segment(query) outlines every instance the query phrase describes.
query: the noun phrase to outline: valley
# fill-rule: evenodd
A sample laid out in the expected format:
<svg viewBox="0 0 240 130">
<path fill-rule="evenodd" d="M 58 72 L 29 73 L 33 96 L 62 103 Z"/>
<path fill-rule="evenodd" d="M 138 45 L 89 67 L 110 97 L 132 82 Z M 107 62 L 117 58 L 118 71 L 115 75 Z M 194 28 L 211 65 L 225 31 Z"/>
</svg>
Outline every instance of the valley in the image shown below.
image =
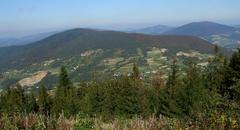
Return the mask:
<svg viewBox="0 0 240 130">
<path fill-rule="evenodd" d="M 156 36 L 137 34 L 133 34 L 111 31 L 100 31 L 85 29 L 74 29 L 57 34 L 33 44 L 17 47 L 12 47 L 0 48 L 0 52 L 3 60 L 0 64 L 1 70 L 0 88 L 4 88 L 13 85 L 26 78 L 33 76 L 35 72 L 44 71 L 49 72 L 49 74 L 38 82 L 33 81 L 28 89 L 30 90 L 36 90 L 42 83 L 47 84 L 48 87 L 54 87 L 57 81 L 57 78 L 59 67 L 66 66 L 69 70 L 70 75 L 72 78 L 73 82 L 77 83 L 83 80 L 89 80 L 95 77 L 105 78 L 115 76 L 126 75 L 130 72 L 134 61 L 138 64 L 144 78 L 149 81 L 154 74 L 159 72 L 163 73 L 166 78 L 169 71 L 170 65 L 173 59 L 176 59 L 179 66 L 183 71 L 190 60 L 195 62 L 200 65 L 206 64 L 214 51 L 214 46 L 207 42 L 198 38 L 189 36 Z M 220 48 L 223 54 L 227 54 L 228 50 Z M 12 52 L 11 51 L 15 51 L 10 55 L 7 54 Z"/>
</svg>

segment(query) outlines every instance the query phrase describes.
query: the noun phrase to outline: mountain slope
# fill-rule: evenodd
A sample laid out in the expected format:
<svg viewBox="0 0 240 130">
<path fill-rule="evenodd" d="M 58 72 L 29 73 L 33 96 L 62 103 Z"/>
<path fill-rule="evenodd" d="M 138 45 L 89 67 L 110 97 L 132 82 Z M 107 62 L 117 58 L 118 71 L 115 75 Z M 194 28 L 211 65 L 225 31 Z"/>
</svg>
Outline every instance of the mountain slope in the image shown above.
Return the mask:
<svg viewBox="0 0 240 130">
<path fill-rule="evenodd" d="M 78 55 L 78 54 L 89 49 L 99 49 L 97 48 L 109 49 L 120 48 L 128 50 L 135 49 L 138 47 L 159 46 L 164 48 L 183 49 L 189 49 L 196 50 L 201 52 L 210 53 L 213 47 L 212 45 L 205 41 L 195 37 L 185 36 L 152 36 L 136 34 L 129 34 L 120 32 L 108 31 L 99 31 L 84 29 L 73 29 L 75 30 L 64 31 L 66 32 L 56 34 L 50 37 L 33 44 L 17 47 L 8 47 L 0 49 L 0 53 L 3 59 L 9 59 L 9 61 L 16 61 L 20 60 L 24 62 L 24 65 L 28 63 L 32 64 L 33 62 L 40 61 L 44 59 L 66 56 Z M 8 56 L 10 52 L 12 55 Z"/>
<path fill-rule="evenodd" d="M 186 64 L 186 58 L 191 58 L 197 62 L 206 62 L 213 52 L 214 46 L 206 41 L 197 37 L 187 36 L 157 36 L 138 34 L 133 34 L 111 31 L 99 31 L 87 29 L 73 29 L 53 35 L 45 39 L 35 43 L 22 46 L 16 46 L 0 48 L 0 88 L 6 86 L 10 85 L 19 81 L 22 79 L 33 76 L 36 72 L 43 71 L 51 72 L 46 78 L 41 81 L 49 84 L 56 80 L 56 75 L 60 66 L 63 65 L 67 66 L 74 81 L 76 82 L 82 79 L 88 79 L 92 76 L 92 72 L 101 74 L 100 78 L 105 76 L 103 75 L 112 75 L 112 73 L 118 74 L 124 72 L 126 73 L 131 71 L 132 63 L 134 59 L 138 62 L 140 69 L 149 72 L 160 70 L 167 72 L 168 68 L 170 65 L 171 58 L 176 57 L 179 59 L 179 64 L 183 69 Z"/>
</svg>

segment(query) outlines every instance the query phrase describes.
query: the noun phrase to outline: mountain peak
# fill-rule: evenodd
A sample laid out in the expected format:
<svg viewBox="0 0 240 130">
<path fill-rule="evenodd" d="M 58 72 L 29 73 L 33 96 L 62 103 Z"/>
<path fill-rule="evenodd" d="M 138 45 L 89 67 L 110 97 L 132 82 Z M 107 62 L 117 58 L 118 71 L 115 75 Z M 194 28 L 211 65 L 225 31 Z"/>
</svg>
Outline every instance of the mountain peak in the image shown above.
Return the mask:
<svg viewBox="0 0 240 130">
<path fill-rule="evenodd" d="M 186 24 L 182 26 L 167 32 L 164 34 L 170 34 L 183 35 L 200 36 L 202 37 L 207 36 L 218 34 L 227 34 L 231 32 L 235 31 L 235 28 L 230 26 L 221 24 L 208 21 L 205 21 L 201 22 L 194 22 L 187 24 Z"/>
</svg>

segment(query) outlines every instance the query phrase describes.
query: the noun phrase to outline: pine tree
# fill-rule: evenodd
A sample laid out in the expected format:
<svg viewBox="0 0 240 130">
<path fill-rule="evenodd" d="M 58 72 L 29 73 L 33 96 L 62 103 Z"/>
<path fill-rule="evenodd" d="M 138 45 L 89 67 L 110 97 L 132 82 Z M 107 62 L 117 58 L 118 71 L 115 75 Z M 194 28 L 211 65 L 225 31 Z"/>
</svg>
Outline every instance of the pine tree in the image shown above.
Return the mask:
<svg viewBox="0 0 240 130">
<path fill-rule="evenodd" d="M 236 51 L 232 56 L 230 60 L 230 61 L 229 65 L 225 71 L 224 76 L 224 82 L 221 89 L 222 89 L 222 93 L 225 95 L 229 96 L 229 99 L 233 99 L 236 95 L 237 92 L 233 89 L 233 86 L 238 86 L 237 84 L 239 83 L 240 79 L 240 50 L 239 48 L 237 53 Z"/>
<path fill-rule="evenodd" d="M 172 98 L 174 94 L 177 82 L 178 82 L 177 79 L 178 68 L 177 67 L 177 60 L 175 59 L 173 59 L 171 67 L 171 71 L 169 77 L 168 75 L 167 88 L 169 92 L 170 98 Z"/>
<path fill-rule="evenodd" d="M 62 112 L 67 115 L 71 115 L 71 111 L 73 111 L 69 109 L 76 109 L 71 107 L 74 106 L 74 107 L 76 106 L 71 103 L 75 103 L 72 100 L 75 93 L 71 91 L 73 91 L 73 86 L 69 78 L 67 71 L 65 67 L 61 67 L 60 72 L 59 80 L 59 84 L 56 89 L 56 93 L 54 98 L 53 107 L 53 112 L 56 114 L 58 114 Z"/>
<path fill-rule="evenodd" d="M 103 111 L 103 103 L 104 93 L 104 89 L 103 89 L 104 87 L 102 83 L 94 83 L 96 82 L 92 83 L 88 86 L 88 90 L 86 91 L 88 91 L 84 99 L 84 108 L 83 108 L 85 112 L 91 115 L 100 115 Z"/>
<path fill-rule="evenodd" d="M 114 80 L 107 81 L 105 82 L 104 93 L 103 98 L 104 96 L 103 103 L 103 116 L 106 118 L 110 119 L 114 117 L 117 113 L 116 112 L 116 105 L 117 107 L 116 99 L 118 96 L 118 92 L 119 92 L 121 88 L 120 88 L 118 83 L 118 79 L 114 79 Z"/>
<path fill-rule="evenodd" d="M 132 74 L 132 78 L 135 80 L 141 79 L 140 78 L 140 74 L 139 69 L 135 61 L 133 64 Z"/>
<path fill-rule="evenodd" d="M 227 62 L 224 57 L 223 57 L 216 55 L 214 58 L 210 59 L 209 64 L 207 67 L 207 68 L 205 72 L 205 76 L 206 84 L 207 88 L 211 91 L 215 91 L 217 92 L 221 91 L 219 90 L 224 79 L 224 75 L 226 67 Z"/>
<path fill-rule="evenodd" d="M 69 89 L 72 85 L 72 84 L 69 78 L 68 73 L 65 67 L 63 65 L 60 70 L 59 85 L 61 87 L 65 87 L 65 89 Z"/>
<path fill-rule="evenodd" d="M 131 116 L 132 116 L 139 113 L 140 108 L 139 101 L 140 97 L 138 89 L 139 90 L 140 88 L 135 85 L 136 83 L 129 78 L 124 76 L 120 79 L 119 80 L 118 87 L 119 85 L 120 89 L 118 93 L 118 98 L 116 102 L 117 102 L 117 110 L 120 115 Z"/>
<path fill-rule="evenodd" d="M 45 115 L 50 114 L 49 111 L 50 113 L 51 104 L 51 100 L 49 94 L 47 92 L 47 88 L 43 85 L 41 85 L 39 90 L 38 93 L 38 104 L 40 113 L 45 114 Z"/>
<path fill-rule="evenodd" d="M 233 78 L 235 78 L 235 80 L 234 84 L 240 80 L 240 49 L 238 49 L 238 52 L 235 52 L 230 60 L 229 66 L 232 70 L 234 75 L 233 74 Z"/>
<path fill-rule="evenodd" d="M 184 112 L 191 117 L 196 116 L 197 116 L 197 113 L 194 112 L 198 112 L 203 109 L 201 109 L 201 104 L 202 98 L 204 95 L 204 86 L 200 74 L 199 76 L 199 72 L 195 64 L 191 63 L 190 62 L 189 68 L 187 72 L 187 76 L 184 83 L 185 87 L 183 95 L 185 97 L 182 101 L 181 105 L 183 105 L 182 108 L 185 109 Z"/>
<path fill-rule="evenodd" d="M 4 94 L 2 96 L 2 101 L 3 107 L 4 105 L 3 111 L 11 113 L 14 112 L 26 112 L 26 98 L 24 92 L 24 91 L 20 85 L 17 85 L 13 88 L 8 88 Z"/>
<path fill-rule="evenodd" d="M 38 106 L 36 100 L 36 99 L 33 93 L 31 92 L 30 94 L 26 95 L 26 101 L 27 99 L 26 106 L 26 112 L 29 113 L 37 112 L 38 110 Z"/>
<path fill-rule="evenodd" d="M 161 91 L 158 98 L 159 100 L 159 107 L 158 114 L 163 114 L 168 116 L 172 116 L 177 113 L 178 113 L 179 110 L 178 109 L 176 99 L 176 90 L 178 86 L 179 83 L 178 78 L 178 73 L 177 60 L 175 59 L 173 59 L 171 66 L 171 71 L 168 77 L 167 83 L 166 84 L 166 88 Z"/>
</svg>

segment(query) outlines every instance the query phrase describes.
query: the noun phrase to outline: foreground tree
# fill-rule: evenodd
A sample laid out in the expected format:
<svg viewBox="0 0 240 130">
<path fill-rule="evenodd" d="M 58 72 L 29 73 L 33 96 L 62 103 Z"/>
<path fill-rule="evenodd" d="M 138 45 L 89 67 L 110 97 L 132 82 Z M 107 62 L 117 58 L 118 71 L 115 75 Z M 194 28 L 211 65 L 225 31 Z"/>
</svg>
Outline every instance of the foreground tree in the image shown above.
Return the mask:
<svg viewBox="0 0 240 130">
<path fill-rule="evenodd" d="M 35 96 L 33 93 L 29 93 L 31 94 L 26 94 L 26 112 L 28 113 L 37 112 L 38 111 L 38 107 Z"/>
<path fill-rule="evenodd" d="M 226 71 L 225 73 L 225 77 L 224 84 L 222 88 L 223 90 L 221 91 L 225 91 L 225 95 L 228 95 L 230 99 L 234 99 L 237 95 L 237 92 L 235 91 L 236 89 L 236 85 L 237 87 L 240 81 L 240 49 L 238 49 L 238 52 L 235 52 L 230 60 L 229 66 Z"/>
<path fill-rule="evenodd" d="M 50 114 L 51 102 L 51 100 L 49 94 L 47 92 L 47 88 L 43 85 L 41 85 L 39 90 L 38 93 L 38 102 L 37 102 L 38 104 L 40 113 L 47 115 Z"/>
<path fill-rule="evenodd" d="M 59 85 L 57 86 L 55 95 L 53 101 L 53 111 L 55 114 L 59 114 L 63 112 L 65 114 L 69 116 L 70 115 L 74 114 L 74 113 L 76 109 L 75 103 L 74 101 L 74 97 L 76 97 L 76 92 L 74 90 L 72 83 L 69 78 L 67 71 L 65 67 L 61 67 L 60 72 L 59 81 Z"/>
<path fill-rule="evenodd" d="M 25 97 L 23 88 L 19 85 L 17 85 L 13 88 L 9 88 L 4 92 L 6 93 L 1 94 L 2 96 L 1 95 L 2 100 L 1 100 L 2 102 L 3 107 L 2 105 L 3 109 L 4 107 L 3 111 L 10 113 L 15 112 L 26 112 L 26 97 Z"/>
</svg>

